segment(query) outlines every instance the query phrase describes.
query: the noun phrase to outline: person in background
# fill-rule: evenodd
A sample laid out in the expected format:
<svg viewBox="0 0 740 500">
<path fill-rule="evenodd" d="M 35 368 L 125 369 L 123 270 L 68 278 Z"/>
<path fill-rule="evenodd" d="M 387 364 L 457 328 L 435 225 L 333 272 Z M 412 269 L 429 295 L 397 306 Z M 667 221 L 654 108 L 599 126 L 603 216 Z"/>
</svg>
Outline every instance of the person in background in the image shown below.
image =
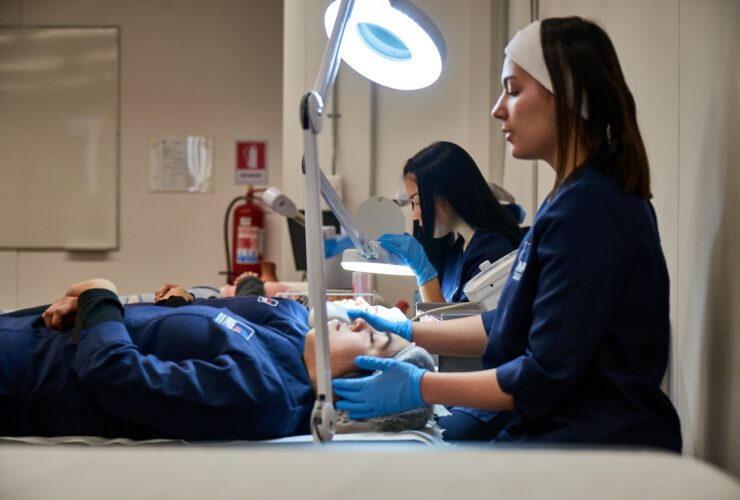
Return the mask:
<svg viewBox="0 0 740 500">
<path fill-rule="evenodd" d="M 499 203 L 472 157 L 460 146 L 450 142 L 436 142 L 418 152 L 406 162 L 403 171 L 403 179 L 412 210 L 414 225 L 414 236 L 385 234 L 378 240 L 384 248 L 401 256 L 415 273 L 423 302 L 459 302 L 468 300 L 463 291 L 464 285 L 480 271 L 479 266 L 486 260 L 492 263 L 516 249 L 523 235 L 513 214 Z"/>
<path fill-rule="evenodd" d="M 500 121 L 514 158 L 546 161 L 555 170 L 555 183 L 519 247 L 513 269 L 503 289 L 497 311 L 444 322 L 384 322 L 364 313 L 355 314 L 357 329 L 367 322 L 380 329 L 397 333 L 436 354 L 481 356 L 485 370 L 466 373 L 430 373 L 387 360 L 379 373 L 359 379 L 333 381 L 335 393 L 345 398 L 336 405 L 350 411 L 350 417 L 366 417 L 427 404 L 459 405 L 511 413 L 512 418 L 493 438 L 495 442 L 593 444 L 656 447 L 680 453 L 682 445 L 679 417 L 669 398 L 660 390 L 670 350 L 669 278 L 652 203 L 648 159 L 637 122 L 635 101 L 626 82 L 614 46 L 605 31 L 595 23 L 576 17 L 538 20 L 519 32 L 507 46 L 501 77 L 503 91 L 491 114 Z M 367 366 L 366 358 L 357 358 L 357 367 Z"/>
</svg>

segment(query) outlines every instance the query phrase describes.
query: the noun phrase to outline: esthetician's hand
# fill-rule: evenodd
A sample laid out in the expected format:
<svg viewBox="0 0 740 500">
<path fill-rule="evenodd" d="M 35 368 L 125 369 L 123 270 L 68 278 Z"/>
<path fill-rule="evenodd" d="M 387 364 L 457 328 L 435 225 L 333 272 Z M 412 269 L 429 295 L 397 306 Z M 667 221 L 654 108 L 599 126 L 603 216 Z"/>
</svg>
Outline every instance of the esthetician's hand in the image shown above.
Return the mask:
<svg viewBox="0 0 740 500">
<path fill-rule="evenodd" d="M 344 235 L 340 235 L 332 237 L 324 239 L 324 256 L 326 260 L 340 254 L 345 250 L 353 247 L 352 242 L 348 236 Z"/>
<path fill-rule="evenodd" d="M 418 240 L 408 233 L 402 234 L 385 234 L 380 237 L 378 241 L 383 248 L 400 256 L 412 270 L 416 276 L 418 285 L 420 286 L 437 277 L 438 273 L 429 260 Z"/>
<path fill-rule="evenodd" d="M 355 360 L 355 365 L 362 369 L 380 371 L 370 376 L 356 379 L 334 379 L 333 388 L 335 394 L 343 398 L 335 403 L 338 409 L 349 411 L 349 418 L 354 419 L 364 419 L 398 413 L 425 406 L 420 391 L 420 384 L 426 370 L 405 362 L 387 358 L 379 358 L 364 356 L 358 356 Z"/>
<path fill-rule="evenodd" d="M 412 341 L 412 323 L 410 320 L 398 321 L 391 321 L 361 310 L 354 309 L 348 309 L 347 315 L 351 321 L 355 322 L 353 325 L 353 331 L 359 331 L 363 326 L 354 320 L 362 320 L 378 331 L 394 333 L 409 341 Z"/>
</svg>

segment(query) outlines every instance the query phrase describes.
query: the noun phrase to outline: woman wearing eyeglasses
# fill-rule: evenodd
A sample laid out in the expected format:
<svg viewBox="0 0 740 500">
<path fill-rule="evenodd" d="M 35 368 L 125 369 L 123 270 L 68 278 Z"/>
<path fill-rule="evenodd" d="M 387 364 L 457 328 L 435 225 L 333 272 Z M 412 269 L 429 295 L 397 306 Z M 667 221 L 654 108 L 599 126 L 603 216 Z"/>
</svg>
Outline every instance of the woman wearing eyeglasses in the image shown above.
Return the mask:
<svg viewBox="0 0 740 500">
<path fill-rule="evenodd" d="M 458 302 L 468 300 L 463 291 L 464 285 L 480 271 L 479 265 L 487 260 L 492 263 L 516 249 L 524 235 L 518 225 L 519 205 L 506 207 L 499 203 L 472 157 L 460 146 L 450 142 L 436 142 L 420 151 L 407 161 L 403 170 L 403 180 L 412 208 L 414 235 L 383 235 L 379 241 L 384 248 L 401 256 L 415 273 L 422 300 L 426 302 Z"/>
</svg>

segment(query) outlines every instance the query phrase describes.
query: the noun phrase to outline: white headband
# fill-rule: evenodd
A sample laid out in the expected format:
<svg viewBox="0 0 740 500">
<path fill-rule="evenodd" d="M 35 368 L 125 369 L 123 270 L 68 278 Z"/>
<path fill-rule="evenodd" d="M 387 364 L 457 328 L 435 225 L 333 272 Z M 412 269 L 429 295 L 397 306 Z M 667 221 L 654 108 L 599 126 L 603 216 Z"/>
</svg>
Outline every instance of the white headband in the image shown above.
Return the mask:
<svg viewBox="0 0 740 500">
<path fill-rule="evenodd" d="M 519 30 L 505 48 L 505 54 L 540 83 L 544 87 L 553 94 L 553 88 L 544 58 L 540 36 L 540 21 L 535 21 L 520 31 Z"/>
<path fill-rule="evenodd" d="M 552 82 L 545 61 L 541 42 L 540 31 L 540 21 L 534 21 L 523 29 L 518 31 L 506 47 L 505 54 L 541 84 L 545 88 L 551 93 L 554 94 Z M 588 112 L 587 103 L 584 98 L 582 104 L 581 115 L 584 119 L 588 119 Z M 572 108 L 572 86 L 569 86 L 571 97 L 567 100 Z"/>
</svg>

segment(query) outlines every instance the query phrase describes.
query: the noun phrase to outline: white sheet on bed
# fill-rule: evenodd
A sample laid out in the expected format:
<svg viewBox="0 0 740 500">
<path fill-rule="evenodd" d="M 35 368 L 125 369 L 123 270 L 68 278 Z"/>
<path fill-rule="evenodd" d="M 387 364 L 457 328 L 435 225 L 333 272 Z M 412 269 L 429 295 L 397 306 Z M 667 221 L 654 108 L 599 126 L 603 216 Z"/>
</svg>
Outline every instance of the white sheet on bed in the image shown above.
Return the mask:
<svg viewBox="0 0 740 500">
<path fill-rule="evenodd" d="M 142 440 L 135 440 L 124 438 L 111 439 L 94 436 L 72 436 L 50 437 L 27 436 L 25 437 L 0 437 L 0 444 L 66 445 L 111 446 L 181 445 L 198 446 L 202 444 L 179 440 L 162 439 Z M 334 435 L 334 441 L 345 443 L 357 442 L 366 443 L 399 443 L 420 444 L 434 446 L 448 446 L 442 439 L 439 431 L 427 430 L 410 430 L 397 433 L 383 432 L 372 432 L 345 434 L 338 434 Z M 241 441 L 223 442 L 208 444 L 212 446 L 257 445 L 282 444 L 304 444 L 313 443 L 312 435 L 295 436 L 264 441 Z"/>
</svg>

